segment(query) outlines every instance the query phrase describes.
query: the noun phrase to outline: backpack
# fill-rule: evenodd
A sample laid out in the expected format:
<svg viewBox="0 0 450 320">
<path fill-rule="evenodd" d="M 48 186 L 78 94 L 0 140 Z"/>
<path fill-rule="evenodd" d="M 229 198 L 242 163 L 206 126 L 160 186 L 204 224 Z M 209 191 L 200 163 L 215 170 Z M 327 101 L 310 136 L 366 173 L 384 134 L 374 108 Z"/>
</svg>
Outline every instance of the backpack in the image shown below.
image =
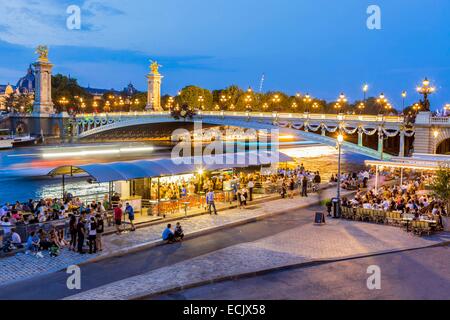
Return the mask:
<svg viewBox="0 0 450 320">
<path fill-rule="evenodd" d="M 53 257 L 59 256 L 60 252 L 59 248 L 55 245 L 54 245 L 49 248 L 49 250 L 50 256 Z"/>
</svg>

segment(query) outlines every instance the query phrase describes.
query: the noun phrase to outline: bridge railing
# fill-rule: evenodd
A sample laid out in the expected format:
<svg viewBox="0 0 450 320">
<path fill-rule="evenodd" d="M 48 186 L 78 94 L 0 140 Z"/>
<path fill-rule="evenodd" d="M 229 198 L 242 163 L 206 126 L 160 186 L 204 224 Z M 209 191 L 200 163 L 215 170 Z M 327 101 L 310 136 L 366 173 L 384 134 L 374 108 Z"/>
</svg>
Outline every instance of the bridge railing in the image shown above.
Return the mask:
<svg viewBox="0 0 450 320">
<path fill-rule="evenodd" d="M 254 112 L 232 111 L 199 111 L 198 116 L 234 117 L 247 118 L 288 119 L 300 119 L 305 120 L 309 119 L 313 120 L 344 121 L 380 122 L 401 123 L 404 121 L 404 116 L 368 115 L 359 115 L 337 114 L 326 114 L 304 113 L 289 113 L 267 112 Z M 164 116 L 170 117 L 170 111 L 136 111 L 132 112 L 101 113 L 79 114 L 78 113 L 77 118 L 105 118 L 126 117 L 159 116 L 159 117 Z"/>
<path fill-rule="evenodd" d="M 431 117 L 430 120 L 430 124 L 450 124 L 450 117 Z"/>
</svg>

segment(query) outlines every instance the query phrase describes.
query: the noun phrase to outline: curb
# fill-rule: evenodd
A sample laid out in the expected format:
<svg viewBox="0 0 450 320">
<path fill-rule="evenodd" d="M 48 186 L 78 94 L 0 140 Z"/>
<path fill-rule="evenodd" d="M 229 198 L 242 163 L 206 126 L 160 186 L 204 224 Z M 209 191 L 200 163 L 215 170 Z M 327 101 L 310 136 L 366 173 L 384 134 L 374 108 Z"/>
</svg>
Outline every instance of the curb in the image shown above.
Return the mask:
<svg viewBox="0 0 450 320">
<path fill-rule="evenodd" d="M 284 265 L 266 269 L 262 269 L 255 271 L 239 274 L 220 277 L 214 279 L 206 280 L 176 287 L 149 294 L 145 294 L 126 297 L 127 300 L 142 300 L 158 296 L 181 291 L 211 284 L 221 283 L 222 282 L 250 278 L 260 276 L 279 271 L 284 271 L 305 268 L 327 264 L 366 258 L 398 253 L 420 250 L 437 247 L 441 247 L 450 245 L 450 241 L 445 241 L 440 243 L 422 247 L 404 249 L 394 250 L 386 250 L 371 254 L 365 254 L 348 256 L 334 259 L 322 259 L 294 264 Z"/>
<path fill-rule="evenodd" d="M 205 228 L 185 234 L 185 240 L 194 238 L 216 232 L 217 231 L 262 220 L 270 217 L 292 212 L 293 211 L 305 208 L 319 203 L 318 201 L 314 201 L 311 203 L 305 203 L 294 208 L 287 210 L 283 210 L 275 211 L 264 214 L 254 217 L 246 218 L 228 223 L 218 226 L 210 228 Z M 95 257 L 78 264 L 78 266 L 86 265 L 91 263 L 95 263 L 112 258 L 120 257 L 131 253 L 135 253 L 141 251 L 145 249 L 149 249 L 155 247 L 166 244 L 164 240 L 154 240 L 149 242 L 144 243 L 122 249 L 114 253 L 102 256 Z"/>
<path fill-rule="evenodd" d="M 142 222 L 135 225 L 136 229 L 143 228 L 163 223 L 168 223 L 180 220 L 180 219 L 197 217 L 208 214 L 207 210 L 202 212 L 200 212 L 188 215 L 187 217 L 184 216 L 163 218 L 155 220 L 148 222 Z M 252 201 L 251 205 L 255 205 L 269 201 L 279 200 L 279 196 L 270 196 L 265 198 Z M 238 204 L 232 206 L 224 208 L 217 209 L 217 212 L 221 212 L 230 210 L 238 208 Z M 111 230 L 104 233 L 104 236 L 115 234 L 116 230 Z M 128 222 L 124 221 L 125 224 L 128 224 Z"/>
</svg>

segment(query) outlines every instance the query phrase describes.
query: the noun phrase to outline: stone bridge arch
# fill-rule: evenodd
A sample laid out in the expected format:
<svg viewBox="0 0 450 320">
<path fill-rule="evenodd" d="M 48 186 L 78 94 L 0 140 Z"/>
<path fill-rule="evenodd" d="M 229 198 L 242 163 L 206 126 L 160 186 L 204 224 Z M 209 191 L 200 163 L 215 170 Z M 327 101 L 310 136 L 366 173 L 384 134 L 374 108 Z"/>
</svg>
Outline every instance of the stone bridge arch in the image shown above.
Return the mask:
<svg viewBox="0 0 450 320">
<path fill-rule="evenodd" d="M 435 138 L 434 153 L 439 154 L 446 154 L 450 153 L 450 129 L 439 129 L 439 130 L 435 132 L 438 132 L 438 134 L 436 138 Z M 433 139 L 434 137 L 434 130 L 433 132 Z"/>
</svg>

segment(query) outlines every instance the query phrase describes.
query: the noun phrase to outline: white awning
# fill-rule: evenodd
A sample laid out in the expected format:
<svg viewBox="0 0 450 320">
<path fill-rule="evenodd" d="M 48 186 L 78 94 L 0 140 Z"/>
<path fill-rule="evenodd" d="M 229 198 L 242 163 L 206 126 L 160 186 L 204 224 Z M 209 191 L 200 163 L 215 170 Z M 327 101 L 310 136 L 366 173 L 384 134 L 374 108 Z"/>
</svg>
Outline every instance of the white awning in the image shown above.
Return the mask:
<svg viewBox="0 0 450 320">
<path fill-rule="evenodd" d="M 201 169 L 206 171 L 246 167 L 251 166 L 258 166 L 282 162 L 289 162 L 294 161 L 292 158 L 282 153 L 254 152 L 248 153 L 238 153 L 196 157 L 192 157 L 172 159 L 155 159 L 121 162 L 92 164 L 73 166 L 62 166 L 54 169 L 47 174 L 53 176 L 84 174 L 88 175 L 98 182 L 102 182 L 125 181 L 134 179 L 158 177 L 183 174 L 195 172 Z"/>
</svg>

